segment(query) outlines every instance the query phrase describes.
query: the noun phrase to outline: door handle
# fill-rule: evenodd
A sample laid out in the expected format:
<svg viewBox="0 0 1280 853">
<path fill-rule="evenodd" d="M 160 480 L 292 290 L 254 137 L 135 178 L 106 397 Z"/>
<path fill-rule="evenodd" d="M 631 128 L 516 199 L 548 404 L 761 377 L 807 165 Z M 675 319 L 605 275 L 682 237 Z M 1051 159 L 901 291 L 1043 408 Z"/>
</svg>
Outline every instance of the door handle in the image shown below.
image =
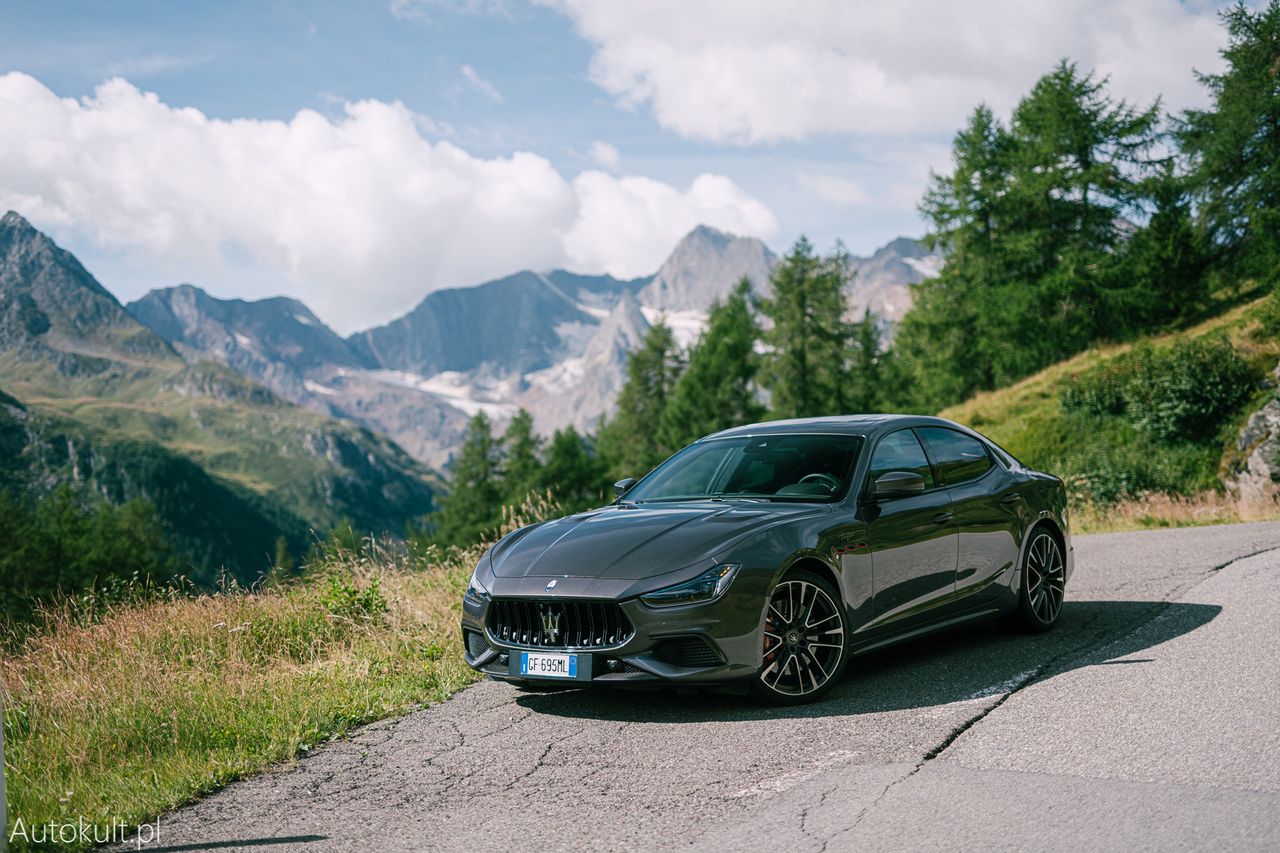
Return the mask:
<svg viewBox="0 0 1280 853">
<path fill-rule="evenodd" d="M 936 515 L 932 518 L 932 522 L 940 525 L 948 523 L 954 518 L 954 513 L 947 511 L 949 512 L 943 512 Z"/>
<path fill-rule="evenodd" d="M 1021 495 L 1016 492 L 1010 492 L 1000 498 L 1000 503 L 1008 505 L 1013 504 L 1021 500 Z"/>
</svg>

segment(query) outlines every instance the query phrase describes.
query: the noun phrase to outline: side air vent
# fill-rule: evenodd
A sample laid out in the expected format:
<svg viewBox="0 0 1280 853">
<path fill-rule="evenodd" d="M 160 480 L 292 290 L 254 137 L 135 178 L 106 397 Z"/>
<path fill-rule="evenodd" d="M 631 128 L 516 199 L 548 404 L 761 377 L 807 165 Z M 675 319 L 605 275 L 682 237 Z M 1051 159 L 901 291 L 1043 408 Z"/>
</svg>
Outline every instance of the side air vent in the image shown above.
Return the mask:
<svg viewBox="0 0 1280 853">
<path fill-rule="evenodd" d="M 700 637 L 682 637 L 665 640 L 658 644 L 655 650 L 657 656 L 671 664 L 684 667 L 712 667 L 724 663 L 723 656 L 704 639 Z"/>
</svg>

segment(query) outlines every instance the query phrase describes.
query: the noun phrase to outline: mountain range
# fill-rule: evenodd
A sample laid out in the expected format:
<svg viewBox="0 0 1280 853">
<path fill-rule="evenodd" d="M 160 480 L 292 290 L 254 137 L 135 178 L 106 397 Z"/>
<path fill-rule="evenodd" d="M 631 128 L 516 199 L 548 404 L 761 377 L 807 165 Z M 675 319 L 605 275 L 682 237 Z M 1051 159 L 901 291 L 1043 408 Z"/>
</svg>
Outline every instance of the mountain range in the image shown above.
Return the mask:
<svg viewBox="0 0 1280 853">
<path fill-rule="evenodd" d="M 165 335 L 136 320 L 75 258 L 12 211 L 0 219 L 0 427 L 5 452 L 0 471 L 0 488 L 41 496 L 62 483 L 78 484 L 116 502 L 140 496 L 150 499 L 190 560 L 194 577 L 209 580 L 225 567 L 242 580 L 252 580 L 266 568 L 281 538 L 288 549 L 300 554 L 313 535 L 346 521 L 362 531 L 399 530 L 431 510 L 439 476 L 386 437 L 349 421 L 306 410 L 238 371 L 229 362 L 172 346 Z M 318 343 L 330 332 L 311 316 L 317 338 L 297 334 L 280 341 L 275 358 L 291 358 L 304 370 L 310 357 L 326 364 L 334 355 Z M 250 328 L 262 341 L 273 340 L 268 325 Z M 296 302 L 289 310 L 310 317 Z M 338 351 L 345 352 L 348 344 L 337 338 Z"/>
<path fill-rule="evenodd" d="M 654 275 L 627 280 L 562 271 L 525 271 L 481 284 L 432 292 L 407 314 L 391 322 L 341 339 L 296 299 L 275 298 L 249 302 L 217 299 L 190 284 L 155 290 L 127 306 L 128 312 L 190 361 L 208 360 L 230 367 L 291 402 L 331 416 L 348 419 L 393 440 L 418 460 L 444 468 L 460 443 L 470 417 L 483 410 L 500 426 L 520 407 L 530 410 L 540 433 L 569 426 L 592 432 L 601 417 L 608 415 L 625 376 L 625 362 L 652 324 L 663 317 L 683 345 L 690 345 L 704 329 L 709 306 L 746 276 L 758 292 L 767 293 L 770 272 L 778 260 L 763 242 L 701 226 L 686 235 Z M 936 273 L 941 261 L 917 241 L 900 237 L 866 258 L 852 258 L 853 275 L 847 293 L 851 316 L 869 308 L 891 324 L 909 307 L 910 285 Z"/>
</svg>

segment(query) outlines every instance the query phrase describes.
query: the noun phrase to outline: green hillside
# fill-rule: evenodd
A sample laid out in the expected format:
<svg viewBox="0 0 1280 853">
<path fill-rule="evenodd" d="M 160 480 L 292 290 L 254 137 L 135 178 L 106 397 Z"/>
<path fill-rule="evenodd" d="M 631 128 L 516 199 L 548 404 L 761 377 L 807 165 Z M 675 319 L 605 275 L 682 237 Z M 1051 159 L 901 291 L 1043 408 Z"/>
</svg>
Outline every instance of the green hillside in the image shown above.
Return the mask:
<svg viewBox="0 0 1280 853">
<path fill-rule="evenodd" d="M 1263 381 L 1280 359 L 1280 342 L 1263 328 L 1263 320 L 1272 305 L 1269 297 L 1247 303 L 1181 331 L 1146 338 L 1124 345 L 1094 348 L 1044 369 L 1004 389 L 981 393 L 939 414 L 979 429 L 1031 466 L 1056 473 L 1070 482 L 1077 505 L 1103 508 L 1150 491 L 1187 497 L 1219 491 L 1241 455 L 1235 443 L 1244 421 L 1276 392 Z M 1244 390 L 1214 415 L 1208 426 L 1198 425 L 1169 438 L 1155 434 L 1131 411 L 1094 412 L 1072 405 L 1072 395 L 1090 383 L 1106 383 L 1119 366 L 1143 356 L 1167 359 L 1172 352 L 1190 352 L 1198 347 L 1220 354 L 1234 352 L 1243 366 Z M 1222 392 L 1207 381 L 1207 366 L 1197 363 L 1186 393 L 1199 393 L 1211 402 L 1222 400 Z"/>
</svg>

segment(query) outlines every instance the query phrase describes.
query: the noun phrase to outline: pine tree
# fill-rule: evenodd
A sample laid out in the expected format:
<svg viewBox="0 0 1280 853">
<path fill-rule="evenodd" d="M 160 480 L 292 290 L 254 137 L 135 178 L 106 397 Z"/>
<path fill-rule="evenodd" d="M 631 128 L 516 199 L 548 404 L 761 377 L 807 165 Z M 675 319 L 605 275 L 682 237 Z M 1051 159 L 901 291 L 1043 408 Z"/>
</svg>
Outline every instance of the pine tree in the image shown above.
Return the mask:
<svg viewBox="0 0 1280 853">
<path fill-rule="evenodd" d="M 1255 12 L 1241 2 L 1222 14 L 1229 41 L 1222 54 L 1228 65 L 1225 73 L 1199 76 L 1213 102 L 1209 109 L 1186 112 L 1175 133 L 1184 153 L 1189 157 L 1201 216 L 1225 262 L 1239 275 L 1252 276 L 1272 284 L 1280 282 L 1280 88 L 1277 84 L 1277 70 L 1280 66 L 1280 2 L 1272 0 Z"/>
<path fill-rule="evenodd" d="M 851 359 L 846 387 L 848 412 L 871 413 L 878 411 L 885 397 L 881 364 L 879 319 L 867 308 L 862 319 L 853 324 L 851 337 Z"/>
<path fill-rule="evenodd" d="M 479 540 L 482 535 L 499 524 L 502 500 L 501 483 L 499 476 L 499 447 L 493 436 L 489 420 L 483 412 L 479 412 L 471 420 L 462 446 L 451 470 L 449 495 L 444 499 L 442 508 L 434 517 L 434 540 L 442 544 L 467 545 Z"/>
<path fill-rule="evenodd" d="M 570 426 L 564 429 L 556 431 L 547 449 L 546 462 L 539 473 L 539 484 L 541 488 L 549 490 L 567 511 L 576 511 L 600 504 L 606 492 L 606 476 L 602 466 L 592 453 L 587 443 L 574 427 Z"/>
<path fill-rule="evenodd" d="M 639 477 L 654 467 L 675 449 L 664 442 L 660 429 L 671 392 L 682 371 L 683 365 L 678 347 L 669 327 L 661 321 L 650 328 L 640 349 L 631 355 L 627 367 L 627 378 L 618 396 L 616 414 L 600 430 L 598 445 L 601 457 L 606 461 L 611 475 L 618 479 L 629 476 Z"/>
<path fill-rule="evenodd" d="M 761 312 L 773 322 L 763 338 L 771 350 L 765 357 L 760 379 L 770 393 L 772 414 L 779 419 L 839 414 L 849 410 L 850 404 L 847 381 L 850 328 L 843 318 L 845 309 L 844 286 L 849 276 L 847 255 L 840 246 L 831 257 L 820 257 L 806 238 L 801 237 L 771 275 L 772 296 L 760 302 Z"/>
<path fill-rule="evenodd" d="M 764 416 L 764 408 L 758 400 L 755 382 L 759 357 L 755 350 L 761 336 L 761 330 L 753 312 L 750 281 L 743 278 L 723 303 L 718 301 L 711 306 L 706 330 L 689 354 L 688 364 L 673 389 L 661 423 L 664 446 L 674 451 L 703 436 L 729 427 L 757 421 Z"/>
<path fill-rule="evenodd" d="M 542 465 L 539 459 L 542 441 L 533 431 L 533 418 L 523 407 L 515 415 L 504 434 L 502 442 L 504 454 L 502 476 L 502 492 L 504 500 L 510 504 L 517 504 L 525 499 L 531 491 L 538 487 Z"/>
</svg>

